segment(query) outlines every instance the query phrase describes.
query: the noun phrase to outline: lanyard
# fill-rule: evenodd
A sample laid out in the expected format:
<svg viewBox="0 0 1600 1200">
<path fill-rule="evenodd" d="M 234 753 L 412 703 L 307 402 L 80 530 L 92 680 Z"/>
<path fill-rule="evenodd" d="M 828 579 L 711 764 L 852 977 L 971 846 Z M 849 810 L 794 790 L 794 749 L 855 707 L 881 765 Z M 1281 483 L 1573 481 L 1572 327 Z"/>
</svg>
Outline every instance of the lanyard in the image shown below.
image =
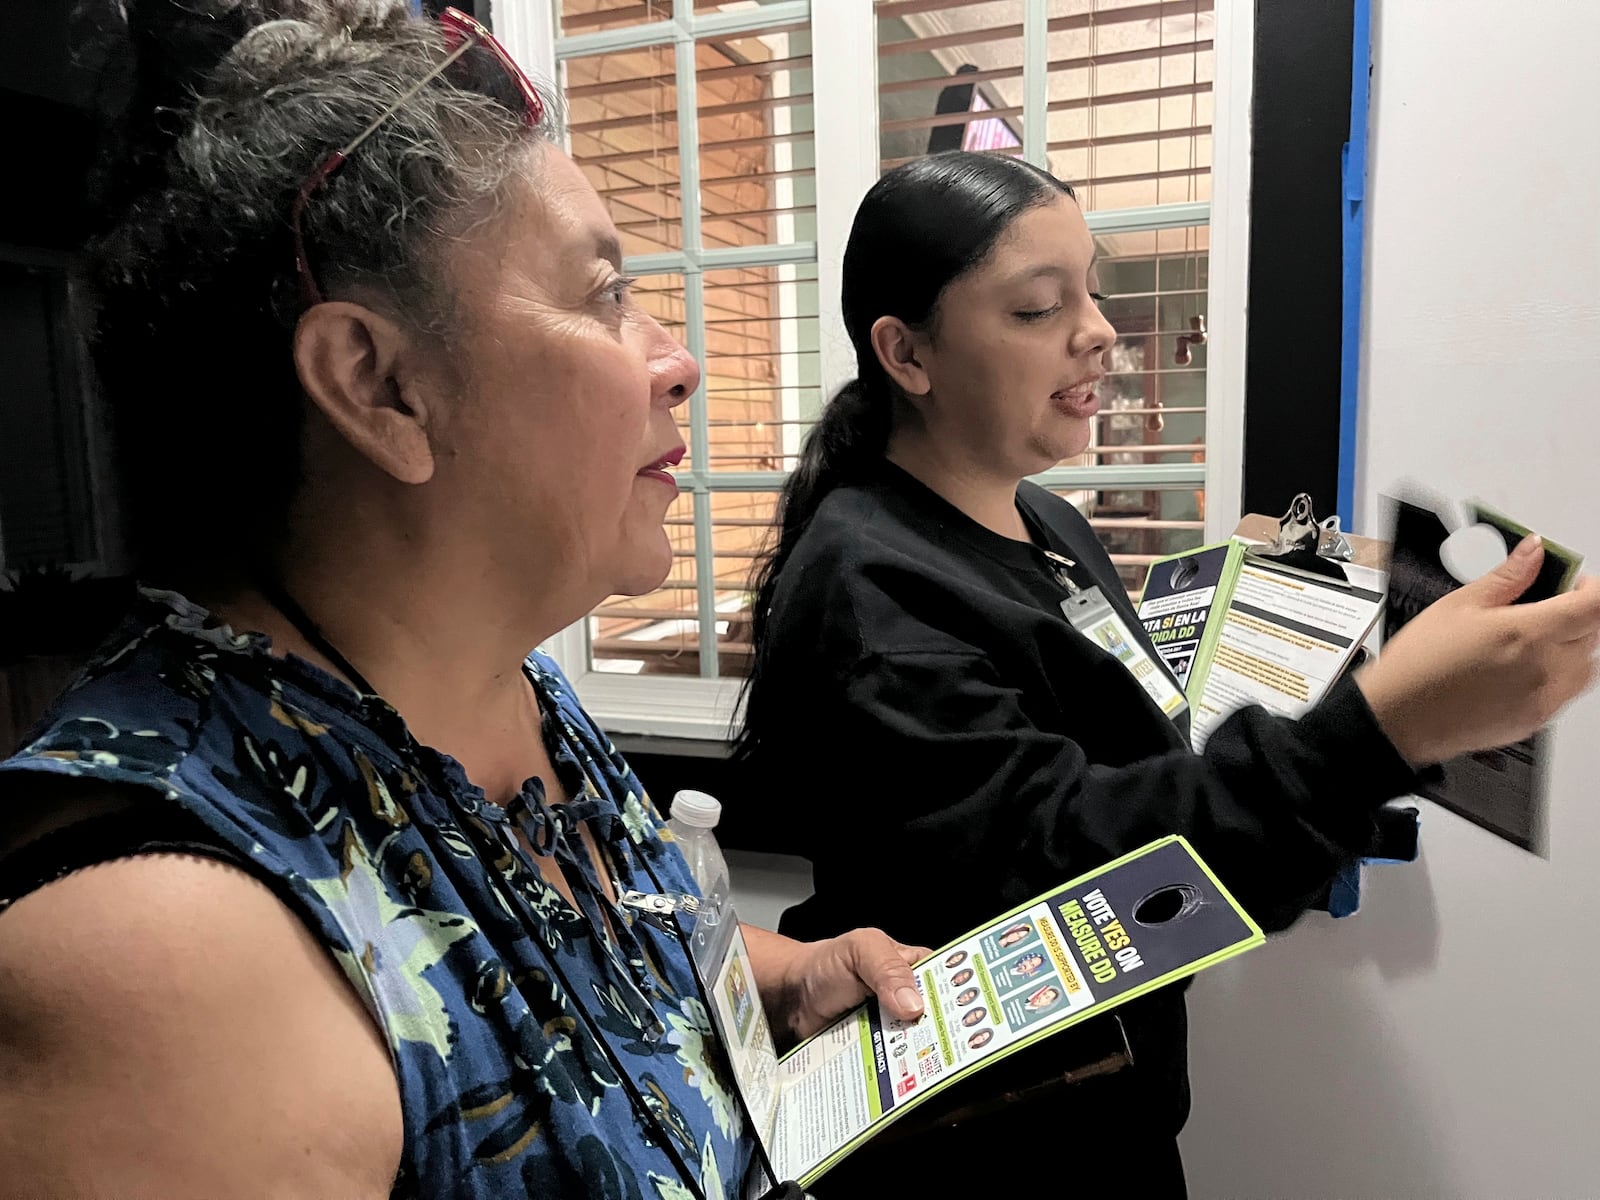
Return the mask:
<svg viewBox="0 0 1600 1200">
<path fill-rule="evenodd" d="M 651 1130 L 655 1141 L 669 1157 L 697 1200 L 707 1200 L 700 1176 L 683 1157 L 666 1122 L 648 1102 L 593 1019 L 554 953 L 545 957 L 594 1043 L 598 1047 L 623 1087 L 638 1118 Z M 713 1001 L 677 915 L 699 913 L 699 899 L 691 895 L 664 890 L 649 862 L 642 855 L 635 858 L 656 890 L 653 894 L 623 889 L 608 855 L 600 855 L 622 908 L 641 914 L 650 924 L 674 939 L 687 957 L 696 992 L 709 1015 Z M 306 641 L 334 665 L 364 695 L 380 699 L 377 692 L 356 667 L 332 643 L 303 608 L 270 574 L 257 580 L 257 588 Z M 525 924 L 540 924 L 527 897 L 517 888 L 505 886 L 494 872 L 485 872 L 494 887 L 519 907 Z M 733 1097 L 740 1106 L 768 1179 L 775 1179 L 761 1138 L 736 1083 Z M 526 854 L 508 824 L 496 823 L 508 849 L 519 855 Z M 614 962 L 609 939 L 598 936 L 593 919 L 579 904 L 580 913 Z M 408 746 L 403 751 L 421 775 L 432 777 Z M 545 840 L 551 852 L 561 831 L 554 828 Z"/>
</svg>

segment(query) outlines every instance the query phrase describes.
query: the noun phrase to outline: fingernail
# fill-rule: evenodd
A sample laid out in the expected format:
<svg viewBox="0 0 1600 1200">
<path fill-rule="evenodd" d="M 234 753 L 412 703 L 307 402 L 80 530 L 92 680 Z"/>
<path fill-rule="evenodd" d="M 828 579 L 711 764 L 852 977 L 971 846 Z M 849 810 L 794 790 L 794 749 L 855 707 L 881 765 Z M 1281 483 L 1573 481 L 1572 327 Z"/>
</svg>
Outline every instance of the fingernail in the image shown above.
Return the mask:
<svg viewBox="0 0 1600 1200">
<path fill-rule="evenodd" d="M 920 1014 L 924 1008 L 921 995 L 914 987 L 903 987 L 896 992 L 896 1000 L 903 1011 L 913 1014 Z"/>
<path fill-rule="evenodd" d="M 1527 558 L 1536 552 L 1542 545 L 1542 538 L 1536 534 L 1530 534 L 1519 543 L 1512 556 L 1516 558 Z"/>
</svg>

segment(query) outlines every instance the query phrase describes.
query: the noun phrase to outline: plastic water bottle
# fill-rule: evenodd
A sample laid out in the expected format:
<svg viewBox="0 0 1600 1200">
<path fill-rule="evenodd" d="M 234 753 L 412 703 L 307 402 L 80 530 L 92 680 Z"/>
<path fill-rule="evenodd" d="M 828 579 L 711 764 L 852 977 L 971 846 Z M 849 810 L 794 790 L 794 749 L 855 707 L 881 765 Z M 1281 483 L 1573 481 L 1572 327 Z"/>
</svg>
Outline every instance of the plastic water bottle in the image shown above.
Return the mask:
<svg viewBox="0 0 1600 1200">
<path fill-rule="evenodd" d="M 702 899 L 700 918 L 707 926 L 718 924 L 723 911 L 729 907 L 730 876 L 728 866 L 713 832 L 721 816 L 721 804 L 714 797 L 699 791 L 684 790 L 676 793 L 672 802 L 668 824 L 700 890 Z"/>
</svg>

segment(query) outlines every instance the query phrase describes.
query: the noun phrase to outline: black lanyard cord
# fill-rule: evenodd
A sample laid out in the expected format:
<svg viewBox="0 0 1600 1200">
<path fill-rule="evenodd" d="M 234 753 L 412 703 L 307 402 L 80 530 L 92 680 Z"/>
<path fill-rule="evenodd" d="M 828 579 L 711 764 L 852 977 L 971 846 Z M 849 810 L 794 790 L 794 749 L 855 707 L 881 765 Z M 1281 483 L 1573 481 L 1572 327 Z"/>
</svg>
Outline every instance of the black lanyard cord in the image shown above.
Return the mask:
<svg viewBox="0 0 1600 1200">
<path fill-rule="evenodd" d="M 377 696 L 376 690 L 351 662 L 337 649 L 303 608 L 272 575 L 264 574 L 256 579 L 257 588 L 303 638 L 340 671 L 359 693 L 369 696 Z"/>
</svg>

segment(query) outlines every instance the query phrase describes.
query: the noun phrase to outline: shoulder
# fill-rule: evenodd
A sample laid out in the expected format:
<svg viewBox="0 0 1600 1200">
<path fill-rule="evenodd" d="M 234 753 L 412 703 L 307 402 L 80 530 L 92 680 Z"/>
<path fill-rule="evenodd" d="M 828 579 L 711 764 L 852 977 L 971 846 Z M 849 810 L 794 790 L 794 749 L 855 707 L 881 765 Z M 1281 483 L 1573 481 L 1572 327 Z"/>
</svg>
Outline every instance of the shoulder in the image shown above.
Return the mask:
<svg viewBox="0 0 1600 1200">
<path fill-rule="evenodd" d="M 773 604 L 772 622 L 810 661 L 838 659 L 841 648 L 854 663 L 878 653 L 958 651 L 965 643 L 958 633 L 971 625 L 977 595 L 986 590 L 986 565 L 975 559 L 960 541 L 943 535 L 937 522 L 885 488 L 870 486 L 840 488 L 826 499 L 784 570 Z"/>
<path fill-rule="evenodd" d="M 1075 539 L 1078 534 L 1092 534 L 1092 527 L 1080 511 L 1067 500 L 1030 480 L 1025 480 L 1019 485 L 1018 498 L 1036 518 L 1064 536 L 1071 536 Z"/>
<path fill-rule="evenodd" d="M 0 1152 L 12 1181 L 32 1179 L 41 1193 L 245 1196 L 263 1191 L 380 1196 L 387 1194 L 400 1160 L 402 1129 L 398 1090 L 381 1035 L 327 953 L 269 889 L 238 869 L 202 859 L 164 855 L 125 859 L 82 870 L 27 896 L 0 915 L 0 1076 L 14 1082 L 0 1092 Z M 96 1129 L 94 1154 L 82 1155 L 75 1130 Z"/>
<path fill-rule="evenodd" d="M 853 598 L 870 596 L 901 577 L 925 572 L 935 545 L 928 532 L 913 521 L 880 489 L 864 485 L 840 487 L 828 495 L 800 539 L 782 573 L 776 600 L 781 606 L 787 597 L 804 597 L 808 606 L 831 606 L 820 611 L 848 612 Z"/>
</svg>

